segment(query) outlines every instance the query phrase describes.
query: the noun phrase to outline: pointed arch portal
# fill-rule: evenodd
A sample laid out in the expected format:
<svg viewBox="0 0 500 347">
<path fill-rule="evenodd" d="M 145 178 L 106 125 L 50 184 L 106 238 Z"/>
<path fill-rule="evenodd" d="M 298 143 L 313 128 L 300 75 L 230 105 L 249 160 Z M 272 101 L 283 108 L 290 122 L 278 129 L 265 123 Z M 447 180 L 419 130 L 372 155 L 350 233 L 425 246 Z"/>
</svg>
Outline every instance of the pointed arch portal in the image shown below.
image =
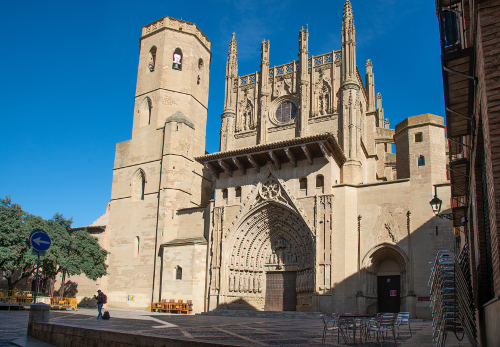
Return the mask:
<svg viewBox="0 0 500 347">
<path fill-rule="evenodd" d="M 296 310 L 297 296 L 310 294 L 314 289 L 314 239 L 311 231 L 301 216 L 281 194 L 281 188 L 276 180 L 269 179 L 264 181 L 260 189 L 260 195 L 255 206 L 246 214 L 228 236 L 225 249 L 226 261 L 222 268 L 226 269 L 228 308 L 238 308 L 230 306 L 232 301 L 238 302 L 245 301 L 257 309 L 274 310 Z"/>
</svg>

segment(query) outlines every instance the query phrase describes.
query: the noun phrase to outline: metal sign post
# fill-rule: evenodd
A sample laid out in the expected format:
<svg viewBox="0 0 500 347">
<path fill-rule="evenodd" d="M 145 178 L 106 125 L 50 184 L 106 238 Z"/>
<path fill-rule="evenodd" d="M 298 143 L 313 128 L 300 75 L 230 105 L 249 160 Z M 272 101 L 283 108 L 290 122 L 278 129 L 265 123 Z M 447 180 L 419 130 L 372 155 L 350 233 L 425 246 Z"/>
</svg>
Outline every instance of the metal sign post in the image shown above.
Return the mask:
<svg viewBox="0 0 500 347">
<path fill-rule="evenodd" d="M 37 293 L 38 295 L 39 281 L 39 269 L 40 255 L 44 256 L 46 251 L 50 248 L 51 240 L 47 233 L 39 229 L 35 229 L 37 230 L 33 230 L 30 236 L 30 242 L 33 248 L 33 253 L 37 253 L 37 260 L 36 277 L 35 288 L 34 299 L 33 303 L 36 303 Z"/>
</svg>

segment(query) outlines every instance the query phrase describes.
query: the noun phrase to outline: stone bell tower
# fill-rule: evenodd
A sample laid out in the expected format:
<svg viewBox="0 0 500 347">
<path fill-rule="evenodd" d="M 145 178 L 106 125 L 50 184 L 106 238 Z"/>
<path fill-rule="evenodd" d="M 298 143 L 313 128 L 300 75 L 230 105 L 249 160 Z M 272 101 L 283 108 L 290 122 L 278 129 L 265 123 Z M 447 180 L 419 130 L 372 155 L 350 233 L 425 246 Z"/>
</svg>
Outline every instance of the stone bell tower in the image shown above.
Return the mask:
<svg viewBox="0 0 500 347">
<path fill-rule="evenodd" d="M 195 229 L 178 228 L 178 211 L 182 209 L 205 206 L 211 197 L 211 183 L 201 164 L 194 161 L 194 157 L 205 154 L 205 146 L 211 42 L 195 24 L 169 17 L 165 17 L 143 27 L 141 38 L 132 134 L 132 139 L 117 144 L 113 174 L 112 195 L 110 202 L 110 236 L 109 255 L 108 300 L 111 307 L 142 308 L 159 299 L 169 285 L 165 278 L 161 280 L 166 257 L 170 257 L 168 245 L 172 240 L 201 238 L 193 234 Z M 176 291 L 203 298 L 203 293 L 195 293 L 200 283 L 185 282 L 166 293 L 174 295 Z M 184 265 L 184 273 L 195 271 Z M 127 293 L 122 292 L 126 282 Z M 186 253 L 193 251 L 187 246 Z"/>
</svg>

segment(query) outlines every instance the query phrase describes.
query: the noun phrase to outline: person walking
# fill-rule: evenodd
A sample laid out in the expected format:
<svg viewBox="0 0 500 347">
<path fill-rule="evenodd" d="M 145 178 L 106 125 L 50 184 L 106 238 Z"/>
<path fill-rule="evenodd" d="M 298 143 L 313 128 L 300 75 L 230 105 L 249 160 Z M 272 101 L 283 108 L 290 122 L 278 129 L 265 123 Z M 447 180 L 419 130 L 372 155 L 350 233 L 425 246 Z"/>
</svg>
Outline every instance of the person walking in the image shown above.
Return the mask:
<svg viewBox="0 0 500 347">
<path fill-rule="evenodd" d="M 97 301 L 98 310 L 98 314 L 97 319 L 102 319 L 102 307 L 105 302 L 105 297 L 104 293 L 100 290 L 98 290 L 97 293 L 98 293 L 97 296 L 95 294 L 94 297 Z"/>
</svg>

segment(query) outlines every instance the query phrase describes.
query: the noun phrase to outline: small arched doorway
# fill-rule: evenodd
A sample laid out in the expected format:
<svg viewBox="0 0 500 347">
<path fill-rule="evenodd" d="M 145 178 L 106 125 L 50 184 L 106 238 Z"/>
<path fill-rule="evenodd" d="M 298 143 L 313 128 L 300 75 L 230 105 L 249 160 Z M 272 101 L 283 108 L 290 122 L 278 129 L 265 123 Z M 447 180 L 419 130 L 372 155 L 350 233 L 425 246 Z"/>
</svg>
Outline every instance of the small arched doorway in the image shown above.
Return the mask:
<svg viewBox="0 0 500 347">
<path fill-rule="evenodd" d="M 402 249 L 394 245 L 388 244 L 383 244 L 375 247 L 367 253 L 363 261 L 364 269 L 364 277 L 363 286 L 367 296 L 376 300 L 378 312 L 396 312 L 405 311 L 408 282 L 408 278 L 407 274 L 408 266 L 408 258 Z"/>
</svg>

